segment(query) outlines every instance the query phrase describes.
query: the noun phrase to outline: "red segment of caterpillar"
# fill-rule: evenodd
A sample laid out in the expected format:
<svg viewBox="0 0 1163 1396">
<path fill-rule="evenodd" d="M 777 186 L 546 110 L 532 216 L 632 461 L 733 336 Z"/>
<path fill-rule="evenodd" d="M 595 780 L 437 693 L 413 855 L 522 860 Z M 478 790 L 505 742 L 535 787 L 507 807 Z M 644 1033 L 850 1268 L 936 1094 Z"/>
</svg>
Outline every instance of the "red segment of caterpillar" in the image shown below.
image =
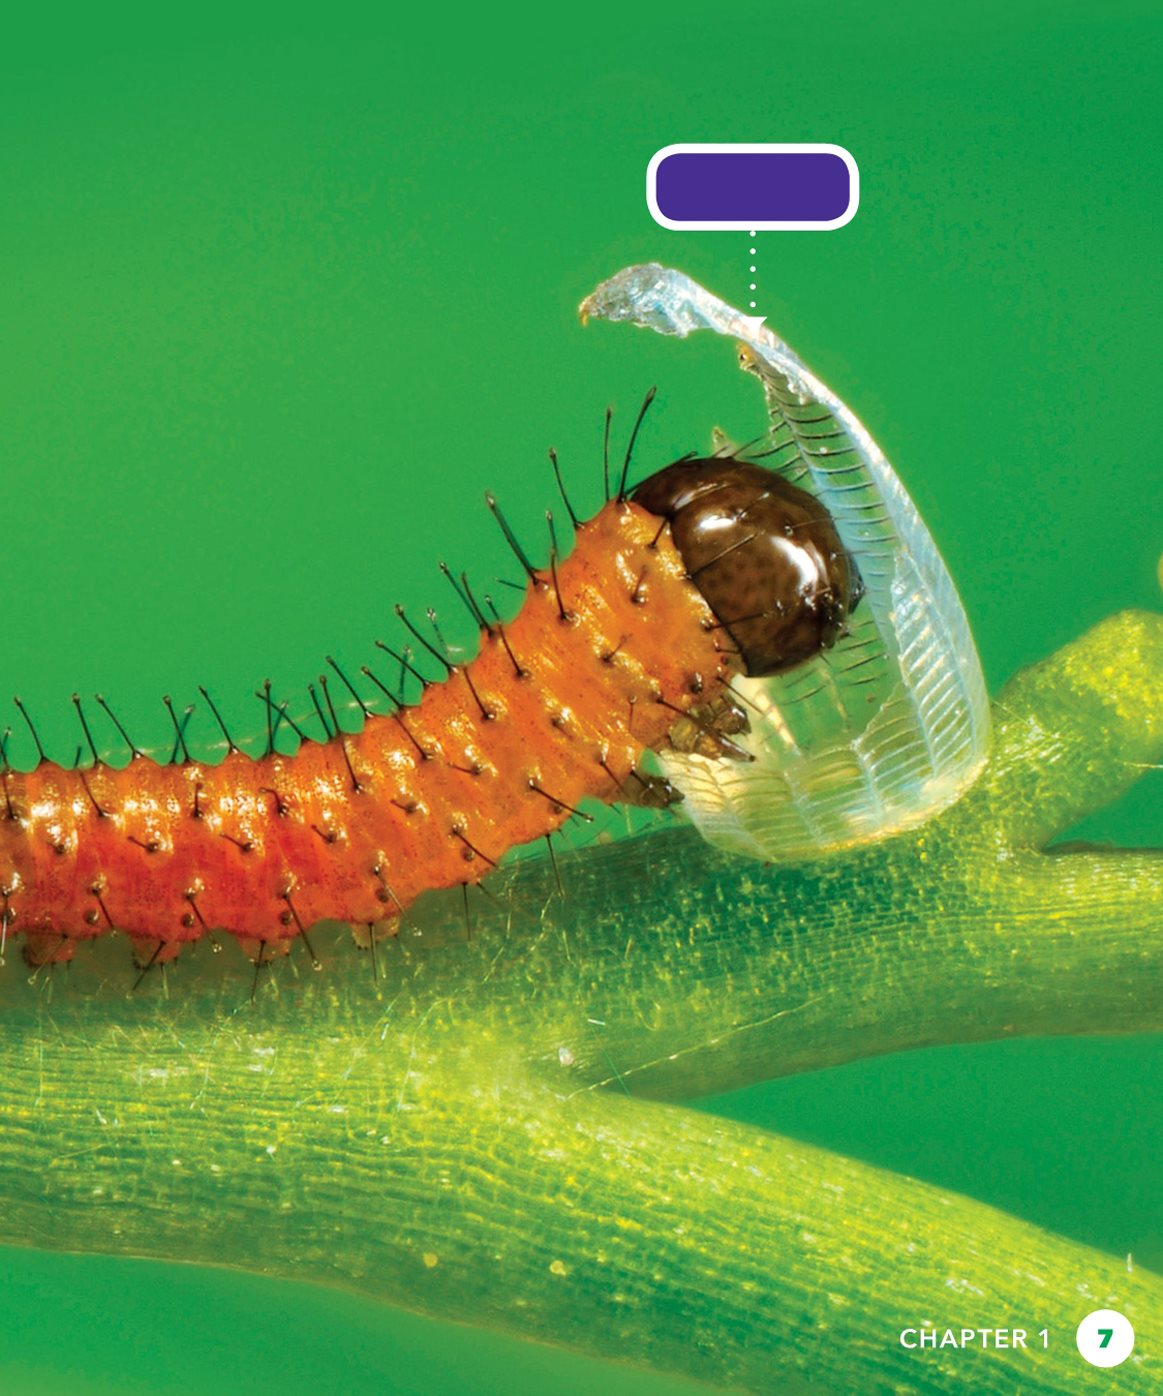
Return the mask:
<svg viewBox="0 0 1163 1396">
<path fill-rule="evenodd" d="M 0 915 L 4 934 L 23 933 L 25 958 L 32 966 L 71 959 L 78 942 L 116 928 L 131 936 L 138 965 L 163 963 L 214 927 L 231 933 L 257 962 L 323 917 L 365 924 L 398 917 L 423 890 L 479 881 L 509 848 L 551 833 L 586 796 L 615 801 L 646 749 L 662 744 L 678 713 L 707 701 L 730 676 L 734 651 L 657 514 L 618 499 L 578 529 L 575 550 L 552 577 L 536 573 L 519 616 L 503 629 L 484 629 L 477 658 L 397 714 L 369 716 L 362 731 L 256 760 L 235 749 L 218 766 L 191 762 L 161 766 L 136 753 L 128 767 L 69 770 L 45 760 L 30 774 L 4 768 L 0 820 Z"/>
</svg>

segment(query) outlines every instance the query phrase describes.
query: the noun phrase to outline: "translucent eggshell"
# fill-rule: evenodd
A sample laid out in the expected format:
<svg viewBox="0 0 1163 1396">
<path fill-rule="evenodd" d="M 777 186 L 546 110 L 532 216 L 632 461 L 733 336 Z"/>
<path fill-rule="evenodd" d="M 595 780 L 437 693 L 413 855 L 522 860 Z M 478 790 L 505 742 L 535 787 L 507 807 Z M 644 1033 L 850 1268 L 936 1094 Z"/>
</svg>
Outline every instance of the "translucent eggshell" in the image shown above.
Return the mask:
<svg viewBox="0 0 1163 1396">
<path fill-rule="evenodd" d="M 771 420 L 770 440 L 747 452 L 824 502 L 861 573 L 867 591 L 835 647 L 795 669 L 774 677 L 736 679 L 753 728 L 748 736 L 734 739 L 756 758 L 749 764 L 670 752 L 661 757 L 665 773 L 685 795 L 685 812 L 712 843 L 771 860 L 799 859 L 868 842 L 916 826 L 956 799 L 980 772 L 987 754 L 991 721 L 985 685 L 967 617 L 936 545 L 892 467 L 860 421 L 769 328 L 729 306 L 677 271 L 653 264 L 627 268 L 597 288 L 581 307 L 582 317 L 626 321 L 682 337 L 703 328 L 736 340 L 742 365 L 762 382 Z"/>
</svg>

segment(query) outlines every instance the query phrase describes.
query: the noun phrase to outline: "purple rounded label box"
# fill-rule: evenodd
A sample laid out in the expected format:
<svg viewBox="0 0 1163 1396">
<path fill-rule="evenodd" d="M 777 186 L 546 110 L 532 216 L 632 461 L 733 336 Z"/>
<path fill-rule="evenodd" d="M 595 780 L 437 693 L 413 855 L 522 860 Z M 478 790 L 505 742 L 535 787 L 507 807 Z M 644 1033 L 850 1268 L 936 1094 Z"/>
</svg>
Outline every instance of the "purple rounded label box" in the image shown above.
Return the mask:
<svg viewBox="0 0 1163 1396">
<path fill-rule="evenodd" d="M 831 230 L 845 225 L 856 213 L 859 196 L 859 175 L 855 160 L 845 148 L 829 144 L 678 144 L 665 147 L 652 156 L 647 173 L 647 203 L 654 220 L 665 227 L 677 230 Z"/>
</svg>

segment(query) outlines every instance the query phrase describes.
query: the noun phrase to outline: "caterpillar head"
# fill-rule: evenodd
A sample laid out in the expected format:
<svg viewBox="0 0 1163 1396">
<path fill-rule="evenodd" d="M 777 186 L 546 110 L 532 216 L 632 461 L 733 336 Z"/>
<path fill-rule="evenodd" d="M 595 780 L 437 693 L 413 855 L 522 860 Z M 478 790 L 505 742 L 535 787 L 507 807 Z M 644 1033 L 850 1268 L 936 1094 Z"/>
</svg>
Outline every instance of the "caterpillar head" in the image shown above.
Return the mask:
<svg viewBox="0 0 1163 1396">
<path fill-rule="evenodd" d="M 691 578 L 738 647 L 747 673 L 755 677 L 779 673 L 830 647 L 841 633 L 845 620 L 864 592 L 855 562 L 845 548 L 825 507 L 811 494 L 751 462 L 730 456 L 678 460 L 647 478 L 629 496 L 643 508 L 669 521 L 674 539 Z"/>
</svg>

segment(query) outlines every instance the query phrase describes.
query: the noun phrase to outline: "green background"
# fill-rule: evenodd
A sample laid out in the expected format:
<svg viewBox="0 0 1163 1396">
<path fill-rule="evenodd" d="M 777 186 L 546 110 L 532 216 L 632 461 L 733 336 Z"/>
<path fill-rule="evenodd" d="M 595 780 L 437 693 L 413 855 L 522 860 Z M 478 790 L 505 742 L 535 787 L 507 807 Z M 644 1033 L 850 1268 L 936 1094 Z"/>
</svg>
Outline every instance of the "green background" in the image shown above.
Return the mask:
<svg viewBox="0 0 1163 1396">
<path fill-rule="evenodd" d="M 598 506 L 602 410 L 612 401 L 624 432 L 646 386 L 659 383 L 659 406 L 642 434 L 642 468 L 703 443 L 715 422 L 744 439 L 761 427 L 758 397 L 721 342 L 679 344 L 614 326 L 578 327 L 574 306 L 597 281 L 635 260 L 666 260 L 740 304 L 755 278 L 759 309 L 865 420 L 912 491 L 962 589 L 992 686 L 1118 607 L 1158 604 L 1163 512 L 1158 380 L 1159 6 L 1006 3 L 932 15 L 929 7 L 686 5 L 639 8 L 601 4 L 526 13 L 423 7 L 417 12 L 88 13 L 8 26 L 0 69 L 0 392 L 2 404 L 3 690 L 22 693 L 56 755 L 71 757 L 77 738 L 69 693 L 105 691 L 139 741 L 164 741 L 163 691 L 185 702 L 208 682 L 242 734 L 259 733 L 263 713 L 247 695 L 266 674 L 296 693 L 329 651 L 357 666 L 390 629 L 390 602 L 440 605 L 455 640 L 468 638 L 434 563 L 444 556 L 483 579 L 511 569 L 480 500 L 491 486 L 527 538 L 555 499 L 544 451 L 555 444 L 586 513 Z M 331 1292 L 170 1267 L 3 1251 L 0 1390 L 23 1392 L 590 1392 L 670 1392 L 686 1384 L 397 1314 Z M 1156 1269 L 1163 1267 L 1163 1044 L 1156 1040 L 1024 1042 L 917 1053 L 748 1090 L 712 1106 L 965 1192 Z M 860 213 L 837 233 L 761 234 L 753 279 L 745 234 L 667 232 L 650 222 L 642 189 L 648 157 L 664 143 L 829 140 L 851 149 L 863 175 Z M 1081 832 L 1132 843 L 1162 840 L 1159 775 Z"/>
</svg>

